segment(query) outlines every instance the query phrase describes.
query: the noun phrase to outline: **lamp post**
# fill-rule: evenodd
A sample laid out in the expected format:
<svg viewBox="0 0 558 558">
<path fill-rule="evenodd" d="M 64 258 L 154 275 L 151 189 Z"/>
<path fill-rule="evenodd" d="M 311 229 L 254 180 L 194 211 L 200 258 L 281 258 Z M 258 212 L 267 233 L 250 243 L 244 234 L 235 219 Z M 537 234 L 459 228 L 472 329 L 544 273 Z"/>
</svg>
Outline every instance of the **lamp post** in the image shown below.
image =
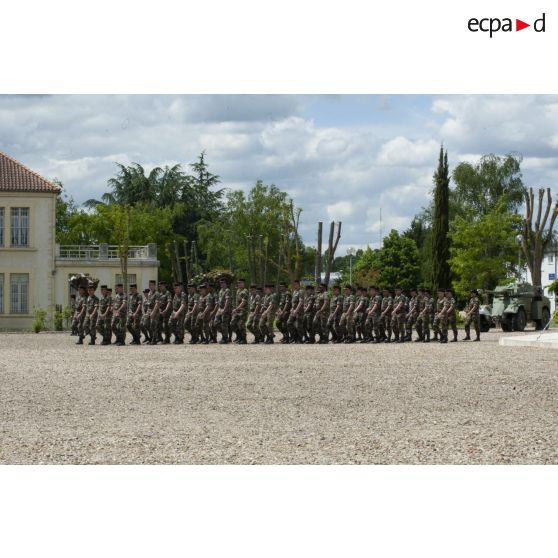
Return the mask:
<svg viewBox="0 0 558 558">
<path fill-rule="evenodd" d="M 349 282 L 352 287 L 352 259 L 357 251 L 352 247 L 347 250 L 347 254 L 349 257 L 349 269 L 350 277 Z"/>
</svg>

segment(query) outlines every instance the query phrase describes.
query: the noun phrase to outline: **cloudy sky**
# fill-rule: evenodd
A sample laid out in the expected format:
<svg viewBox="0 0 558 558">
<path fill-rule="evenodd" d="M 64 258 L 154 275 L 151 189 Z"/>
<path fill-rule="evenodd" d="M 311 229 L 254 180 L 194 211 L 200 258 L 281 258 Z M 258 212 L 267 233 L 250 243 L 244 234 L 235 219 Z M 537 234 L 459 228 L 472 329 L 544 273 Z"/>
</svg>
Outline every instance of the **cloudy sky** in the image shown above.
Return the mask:
<svg viewBox="0 0 558 558">
<path fill-rule="evenodd" d="M 477 160 L 480 154 L 518 152 L 523 155 L 523 175 L 526 185 L 555 187 L 558 182 L 558 96 L 433 96 L 427 95 L 371 96 L 135 96 L 14 96 L 0 95 L 0 149 L 48 178 L 58 178 L 78 203 L 106 192 L 106 182 L 115 172 L 115 163 L 139 162 L 149 170 L 152 166 L 191 162 L 205 149 L 210 169 L 221 177 L 223 187 L 248 190 L 258 178 L 288 191 L 303 211 L 301 232 L 306 243 L 315 243 L 316 221 L 342 220 L 344 232 L 341 249 L 379 244 L 381 207 L 384 234 L 392 228 L 405 229 L 415 213 L 428 203 L 440 142 L 448 148 L 450 167 L 463 160 Z"/>
</svg>

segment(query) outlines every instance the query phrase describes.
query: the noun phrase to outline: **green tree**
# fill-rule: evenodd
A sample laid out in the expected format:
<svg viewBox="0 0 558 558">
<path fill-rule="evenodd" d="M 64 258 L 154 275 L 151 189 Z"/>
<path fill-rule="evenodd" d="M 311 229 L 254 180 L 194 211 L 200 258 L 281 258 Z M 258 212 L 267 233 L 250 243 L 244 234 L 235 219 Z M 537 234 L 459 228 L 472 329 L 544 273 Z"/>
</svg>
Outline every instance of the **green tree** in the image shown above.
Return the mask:
<svg viewBox="0 0 558 558">
<path fill-rule="evenodd" d="M 376 257 L 372 259 L 372 266 L 377 265 L 379 270 L 379 281 L 382 286 L 391 286 L 400 285 L 406 289 L 417 286 L 420 278 L 419 253 L 415 241 L 410 238 L 400 235 L 396 230 L 392 229 L 389 235 L 384 238 L 382 248 L 376 253 Z"/>
<path fill-rule="evenodd" d="M 450 255 L 449 246 L 449 170 L 447 157 L 447 153 L 441 146 L 439 157 L 438 167 L 434 175 L 434 194 L 432 218 L 432 275 L 431 284 L 434 289 L 441 287 L 447 287 L 450 283 L 450 274 L 449 259 Z"/>
<path fill-rule="evenodd" d="M 522 221 L 519 216 L 506 211 L 504 202 L 492 210 L 473 221 L 469 221 L 462 217 L 457 217 L 452 224 L 452 230 L 450 234 L 452 242 L 450 264 L 455 277 L 453 286 L 458 294 L 465 297 L 472 288 L 492 289 L 500 283 L 509 281 L 517 271 L 516 263 L 518 252 L 517 236 Z"/>
<path fill-rule="evenodd" d="M 503 157 L 492 154 L 481 156 L 479 163 L 462 162 L 455 167 L 452 176 L 455 186 L 450 195 L 450 213 L 452 218 L 459 216 L 471 220 L 491 212 L 496 206 L 500 206 L 502 211 L 516 213 L 522 204 L 525 193 L 520 167 L 522 159 L 520 154 L 509 154 Z"/>
<path fill-rule="evenodd" d="M 67 238 L 70 233 L 70 226 L 69 226 L 71 218 L 79 212 L 78 208 L 72 197 L 62 191 L 58 196 L 56 200 L 56 206 L 55 210 L 56 214 L 56 242 L 68 244 Z M 61 182 L 57 180 L 52 181 L 62 187 L 63 187 Z"/>
</svg>

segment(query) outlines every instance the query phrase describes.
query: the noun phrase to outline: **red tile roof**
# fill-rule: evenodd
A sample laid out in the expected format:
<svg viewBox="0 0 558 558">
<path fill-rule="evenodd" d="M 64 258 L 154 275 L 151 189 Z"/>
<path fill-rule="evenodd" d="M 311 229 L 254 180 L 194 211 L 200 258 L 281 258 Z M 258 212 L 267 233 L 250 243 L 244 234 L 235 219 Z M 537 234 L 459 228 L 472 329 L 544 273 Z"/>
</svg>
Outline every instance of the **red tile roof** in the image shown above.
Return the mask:
<svg viewBox="0 0 558 558">
<path fill-rule="evenodd" d="M 61 187 L 47 180 L 17 161 L 0 151 L 0 191 L 17 191 L 40 192 L 48 192 L 57 193 L 61 191 Z"/>
</svg>

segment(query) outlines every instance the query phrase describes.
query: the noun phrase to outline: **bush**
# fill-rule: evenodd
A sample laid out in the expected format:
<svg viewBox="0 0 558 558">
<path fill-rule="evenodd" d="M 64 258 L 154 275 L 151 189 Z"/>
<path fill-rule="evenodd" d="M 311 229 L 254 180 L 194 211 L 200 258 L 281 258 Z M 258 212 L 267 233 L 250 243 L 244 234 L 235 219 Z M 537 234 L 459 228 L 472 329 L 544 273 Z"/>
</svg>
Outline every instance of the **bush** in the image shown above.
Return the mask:
<svg viewBox="0 0 558 558">
<path fill-rule="evenodd" d="M 38 307 L 35 311 L 34 318 L 32 325 L 33 331 L 36 333 L 38 333 L 46 328 L 46 323 L 47 311 Z"/>
<path fill-rule="evenodd" d="M 64 328 L 64 314 L 62 311 L 56 310 L 54 314 L 54 327 L 55 331 L 62 331 Z"/>
</svg>

